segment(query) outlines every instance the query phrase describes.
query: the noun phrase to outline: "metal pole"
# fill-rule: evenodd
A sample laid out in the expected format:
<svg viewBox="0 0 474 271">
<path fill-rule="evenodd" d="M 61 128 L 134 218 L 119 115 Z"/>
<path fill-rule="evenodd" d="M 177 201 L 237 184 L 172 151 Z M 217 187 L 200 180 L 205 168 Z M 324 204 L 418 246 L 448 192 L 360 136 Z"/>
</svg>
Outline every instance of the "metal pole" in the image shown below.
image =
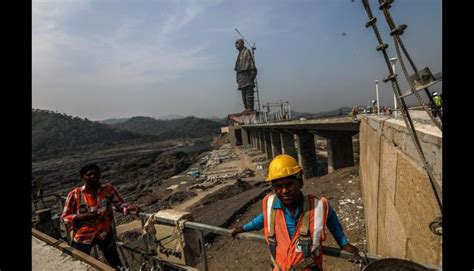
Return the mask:
<svg viewBox="0 0 474 271">
<path fill-rule="evenodd" d="M 232 229 L 228 229 L 205 224 L 189 221 L 184 222 L 184 227 L 186 228 L 209 232 L 220 235 L 231 237 Z M 324 256 L 325 255 L 347 259 L 352 258 L 352 254 L 337 248 L 322 246 Z M 254 241 L 262 243 L 266 243 L 265 238 L 263 235 L 252 233 L 240 233 L 235 236 L 235 238 L 245 240 Z M 161 217 L 155 217 L 157 222 L 160 223 L 173 226 L 176 225 L 176 221 L 172 219 Z M 368 258 L 370 262 L 385 258 L 375 255 L 371 255 L 367 254 L 367 258 Z M 423 265 L 431 270 L 442 270 L 437 266 L 418 263 Z M 139 213 L 139 216 L 147 218 L 152 214 L 144 213 Z M 363 254 L 361 257 L 365 257 Z"/>
<path fill-rule="evenodd" d="M 398 117 L 397 104 L 396 94 L 394 92 L 393 96 L 394 102 L 394 110 L 393 110 L 395 118 L 396 117 Z M 395 69 L 395 65 L 397 60 L 398 60 L 395 56 L 394 58 L 391 58 L 390 61 L 392 65 L 392 70 L 394 75 L 396 74 Z"/>
<path fill-rule="evenodd" d="M 205 244 L 203 232 L 202 230 L 199 230 L 200 240 L 200 242 L 202 249 L 204 261 L 204 271 L 208 271 L 208 261 L 206 249 Z"/>
<path fill-rule="evenodd" d="M 153 259 L 149 256 L 151 255 L 150 250 L 148 235 L 149 234 L 145 234 L 143 237 L 143 238 L 145 249 L 146 255 L 147 253 L 146 259 L 150 266 L 150 268 L 153 268 L 154 264 L 153 263 Z M 141 221 L 142 229 L 144 228 L 145 222 L 145 218 L 143 217 L 141 217 Z"/>
<path fill-rule="evenodd" d="M 376 91 L 376 95 L 377 109 L 377 115 L 380 115 L 380 112 L 379 97 L 378 85 L 379 81 L 377 80 L 375 80 Z"/>
</svg>

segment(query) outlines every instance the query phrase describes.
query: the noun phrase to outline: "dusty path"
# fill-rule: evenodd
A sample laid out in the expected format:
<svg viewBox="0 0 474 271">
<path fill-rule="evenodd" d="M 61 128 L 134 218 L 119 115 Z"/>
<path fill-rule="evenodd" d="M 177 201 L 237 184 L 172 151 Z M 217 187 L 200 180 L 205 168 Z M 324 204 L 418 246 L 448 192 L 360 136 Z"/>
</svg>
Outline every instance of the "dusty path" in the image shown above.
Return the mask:
<svg viewBox="0 0 474 271">
<path fill-rule="evenodd" d="M 51 246 L 37 238 L 32 235 L 32 251 L 35 253 L 32 253 L 32 270 L 37 271 L 58 271 L 62 270 L 81 271 L 98 270 L 84 262 L 77 260 L 70 256 L 64 253 L 60 250 L 56 248 Z"/>
<path fill-rule="evenodd" d="M 215 192 L 224 187 L 235 184 L 235 180 L 231 180 L 233 181 L 227 181 L 224 183 L 215 186 L 207 190 L 200 192 L 195 196 L 190 199 L 175 206 L 173 206 L 173 209 L 181 211 L 186 211 L 186 210 L 194 205 L 205 197 Z"/>
</svg>

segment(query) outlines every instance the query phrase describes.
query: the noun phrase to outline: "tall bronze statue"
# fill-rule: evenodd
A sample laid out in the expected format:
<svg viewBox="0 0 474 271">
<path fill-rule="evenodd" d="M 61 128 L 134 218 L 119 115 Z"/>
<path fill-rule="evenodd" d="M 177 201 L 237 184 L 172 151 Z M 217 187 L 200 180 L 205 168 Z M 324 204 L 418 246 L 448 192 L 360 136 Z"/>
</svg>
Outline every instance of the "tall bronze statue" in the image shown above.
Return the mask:
<svg viewBox="0 0 474 271">
<path fill-rule="evenodd" d="M 238 85 L 238 89 L 242 92 L 242 97 L 246 112 L 254 110 L 254 91 L 255 83 L 254 81 L 257 74 L 257 70 L 255 64 L 252 54 L 250 50 L 244 46 L 244 42 L 242 39 L 238 39 L 235 43 L 235 46 L 239 52 L 235 65 L 236 77 L 236 81 Z"/>
</svg>

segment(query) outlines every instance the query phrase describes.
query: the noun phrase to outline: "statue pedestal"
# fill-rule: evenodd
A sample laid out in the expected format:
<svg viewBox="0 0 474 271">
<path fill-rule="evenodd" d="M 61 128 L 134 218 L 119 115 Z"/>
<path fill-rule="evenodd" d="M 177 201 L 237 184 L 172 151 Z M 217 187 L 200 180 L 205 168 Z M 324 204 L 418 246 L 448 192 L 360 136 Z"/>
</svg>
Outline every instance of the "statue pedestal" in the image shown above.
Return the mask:
<svg viewBox="0 0 474 271">
<path fill-rule="evenodd" d="M 260 112 L 256 111 L 243 111 L 245 112 L 230 114 L 228 115 L 228 119 L 229 127 L 228 125 L 229 139 L 232 147 L 243 145 L 248 145 L 250 141 L 249 135 L 247 129 L 240 127 L 241 125 L 254 124 L 259 120 Z"/>
<path fill-rule="evenodd" d="M 241 125 L 257 123 L 259 115 L 259 111 L 246 111 L 239 113 L 229 114 L 228 117 L 229 126 L 237 126 Z"/>
</svg>

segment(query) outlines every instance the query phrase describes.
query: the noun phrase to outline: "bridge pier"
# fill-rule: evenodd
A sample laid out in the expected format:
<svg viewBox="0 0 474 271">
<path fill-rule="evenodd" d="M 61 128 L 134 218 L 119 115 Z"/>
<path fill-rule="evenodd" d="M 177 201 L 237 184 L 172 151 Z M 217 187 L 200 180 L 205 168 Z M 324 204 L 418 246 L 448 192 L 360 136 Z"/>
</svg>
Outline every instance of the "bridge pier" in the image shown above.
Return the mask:
<svg viewBox="0 0 474 271">
<path fill-rule="evenodd" d="M 328 163 L 328 174 L 340 168 L 349 167 L 354 165 L 354 157 L 353 153 L 352 136 L 356 133 L 352 132 L 344 132 L 339 131 L 335 132 L 324 132 L 319 134 L 327 139 Z"/>
<path fill-rule="evenodd" d="M 257 135 L 257 130 L 253 129 L 251 130 L 250 131 L 250 136 L 252 144 L 252 148 L 257 149 L 258 149 L 258 145 L 257 140 L 258 140 Z"/>
<path fill-rule="evenodd" d="M 277 131 L 271 131 L 270 133 L 271 137 L 272 155 L 272 157 L 274 157 L 281 154 L 282 152 L 282 146 L 281 142 L 280 133 Z"/>
<path fill-rule="evenodd" d="M 258 146 L 259 146 L 259 150 L 263 153 L 265 152 L 265 145 L 264 130 L 262 129 L 258 129 L 258 137 L 259 141 Z"/>
<path fill-rule="evenodd" d="M 272 152 L 271 137 L 271 133 L 269 131 L 263 130 L 264 139 L 264 143 L 265 147 L 264 148 L 267 160 L 272 158 Z"/>
<path fill-rule="evenodd" d="M 304 177 L 307 178 L 315 177 L 317 172 L 317 164 L 315 147 L 314 136 L 313 134 L 305 131 L 299 131 L 296 133 L 297 143 L 297 155 L 299 164 L 303 167 L 304 173 Z"/>
<path fill-rule="evenodd" d="M 280 134 L 281 146 L 282 153 L 285 154 L 289 155 L 296 159 L 297 159 L 298 155 L 295 147 L 295 143 L 294 134 L 292 133 L 281 132 Z"/>
<path fill-rule="evenodd" d="M 250 144 L 249 134 L 249 130 L 245 128 L 243 128 L 241 129 L 242 137 L 242 145 L 246 145 Z"/>
</svg>

